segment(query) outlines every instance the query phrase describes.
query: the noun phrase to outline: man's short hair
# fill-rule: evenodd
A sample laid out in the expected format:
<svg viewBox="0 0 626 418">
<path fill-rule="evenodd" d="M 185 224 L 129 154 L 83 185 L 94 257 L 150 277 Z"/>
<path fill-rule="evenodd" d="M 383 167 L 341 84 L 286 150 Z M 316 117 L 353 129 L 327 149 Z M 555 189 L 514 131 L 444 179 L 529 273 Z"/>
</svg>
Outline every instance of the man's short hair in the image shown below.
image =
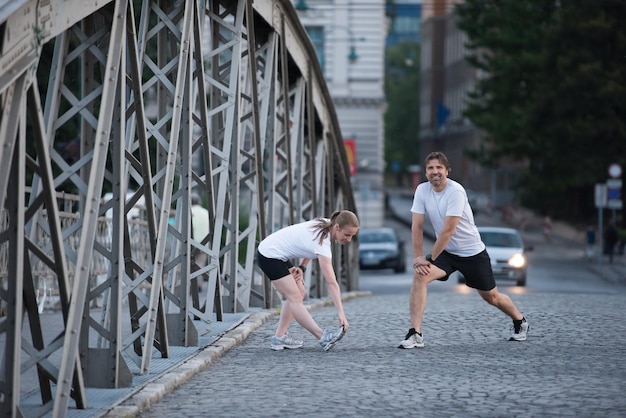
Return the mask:
<svg viewBox="0 0 626 418">
<path fill-rule="evenodd" d="M 440 161 L 446 168 L 450 173 L 451 171 L 451 166 L 448 159 L 447 158 L 443 152 L 437 151 L 435 151 L 428 154 L 425 160 L 424 167 L 426 167 L 427 166 L 429 161 L 436 159 Z"/>
</svg>

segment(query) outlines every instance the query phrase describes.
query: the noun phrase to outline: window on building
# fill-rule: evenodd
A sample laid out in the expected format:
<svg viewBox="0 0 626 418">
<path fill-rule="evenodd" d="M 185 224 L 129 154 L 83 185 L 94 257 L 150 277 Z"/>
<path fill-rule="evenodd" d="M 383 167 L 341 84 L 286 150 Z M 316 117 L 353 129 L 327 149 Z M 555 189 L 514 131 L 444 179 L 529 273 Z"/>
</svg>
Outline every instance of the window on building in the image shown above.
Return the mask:
<svg viewBox="0 0 626 418">
<path fill-rule="evenodd" d="M 317 57 L 321 67 L 322 71 L 324 71 L 324 28 L 321 26 L 308 26 L 305 28 L 311 40 L 316 52 Z"/>
<path fill-rule="evenodd" d="M 396 16 L 394 20 L 393 27 L 393 32 L 400 34 L 413 34 L 417 36 L 419 29 L 420 19 L 419 17 L 405 16 Z"/>
</svg>

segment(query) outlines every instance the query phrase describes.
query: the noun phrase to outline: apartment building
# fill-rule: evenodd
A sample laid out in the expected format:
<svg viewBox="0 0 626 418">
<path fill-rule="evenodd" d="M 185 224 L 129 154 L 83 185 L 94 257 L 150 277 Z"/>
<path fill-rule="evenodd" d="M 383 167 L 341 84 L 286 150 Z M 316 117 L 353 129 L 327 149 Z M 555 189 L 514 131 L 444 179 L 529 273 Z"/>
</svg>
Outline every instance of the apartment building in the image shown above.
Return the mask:
<svg viewBox="0 0 626 418">
<path fill-rule="evenodd" d="M 385 0 L 295 0 L 294 4 L 303 25 L 306 29 L 316 50 L 331 95 L 333 99 L 344 140 L 354 153 L 354 173 L 352 179 L 358 213 L 363 227 L 376 227 L 382 225 L 384 217 L 384 197 L 383 184 L 384 162 L 384 114 L 385 108 L 384 85 L 384 52 L 386 35 Z"/>
</svg>

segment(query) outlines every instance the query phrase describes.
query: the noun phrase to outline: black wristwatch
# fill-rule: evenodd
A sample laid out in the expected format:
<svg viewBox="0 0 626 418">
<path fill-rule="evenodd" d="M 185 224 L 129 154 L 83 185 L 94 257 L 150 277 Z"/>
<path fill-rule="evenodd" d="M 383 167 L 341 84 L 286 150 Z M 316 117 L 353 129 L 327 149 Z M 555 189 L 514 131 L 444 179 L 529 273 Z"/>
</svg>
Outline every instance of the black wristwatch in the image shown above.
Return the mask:
<svg viewBox="0 0 626 418">
<path fill-rule="evenodd" d="M 306 271 L 306 270 L 305 266 L 301 265 L 299 265 L 298 268 L 301 269 L 301 270 L 304 274 Z"/>
<path fill-rule="evenodd" d="M 432 257 L 432 253 L 431 255 L 430 253 L 426 255 L 425 258 L 428 262 L 433 262 Z"/>
</svg>

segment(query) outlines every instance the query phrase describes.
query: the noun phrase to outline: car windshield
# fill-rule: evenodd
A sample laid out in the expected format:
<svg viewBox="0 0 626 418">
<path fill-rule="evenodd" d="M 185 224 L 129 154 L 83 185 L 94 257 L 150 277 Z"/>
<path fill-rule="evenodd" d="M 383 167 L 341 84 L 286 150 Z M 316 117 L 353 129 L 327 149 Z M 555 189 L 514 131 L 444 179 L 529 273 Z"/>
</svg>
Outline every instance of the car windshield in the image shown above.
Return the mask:
<svg viewBox="0 0 626 418">
<path fill-rule="evenodd" d="M 389 232 L 379 231 L 375 231 L 371 232 L 360 232 L 359 237 L 360 242 L 365 243 L 388 242 L 396 242 L 393 234 Z"/>
<path fill-rule="evenodd" d="M 521 240 L 519 236 L 515 234 L 511 233 L 501 232 L 487 232 L 481 231 L 480 233 L 482 240 L 486 246 L 493 247 L 514 247 L 521 248 L 523 245 Z"/>
</svg>

